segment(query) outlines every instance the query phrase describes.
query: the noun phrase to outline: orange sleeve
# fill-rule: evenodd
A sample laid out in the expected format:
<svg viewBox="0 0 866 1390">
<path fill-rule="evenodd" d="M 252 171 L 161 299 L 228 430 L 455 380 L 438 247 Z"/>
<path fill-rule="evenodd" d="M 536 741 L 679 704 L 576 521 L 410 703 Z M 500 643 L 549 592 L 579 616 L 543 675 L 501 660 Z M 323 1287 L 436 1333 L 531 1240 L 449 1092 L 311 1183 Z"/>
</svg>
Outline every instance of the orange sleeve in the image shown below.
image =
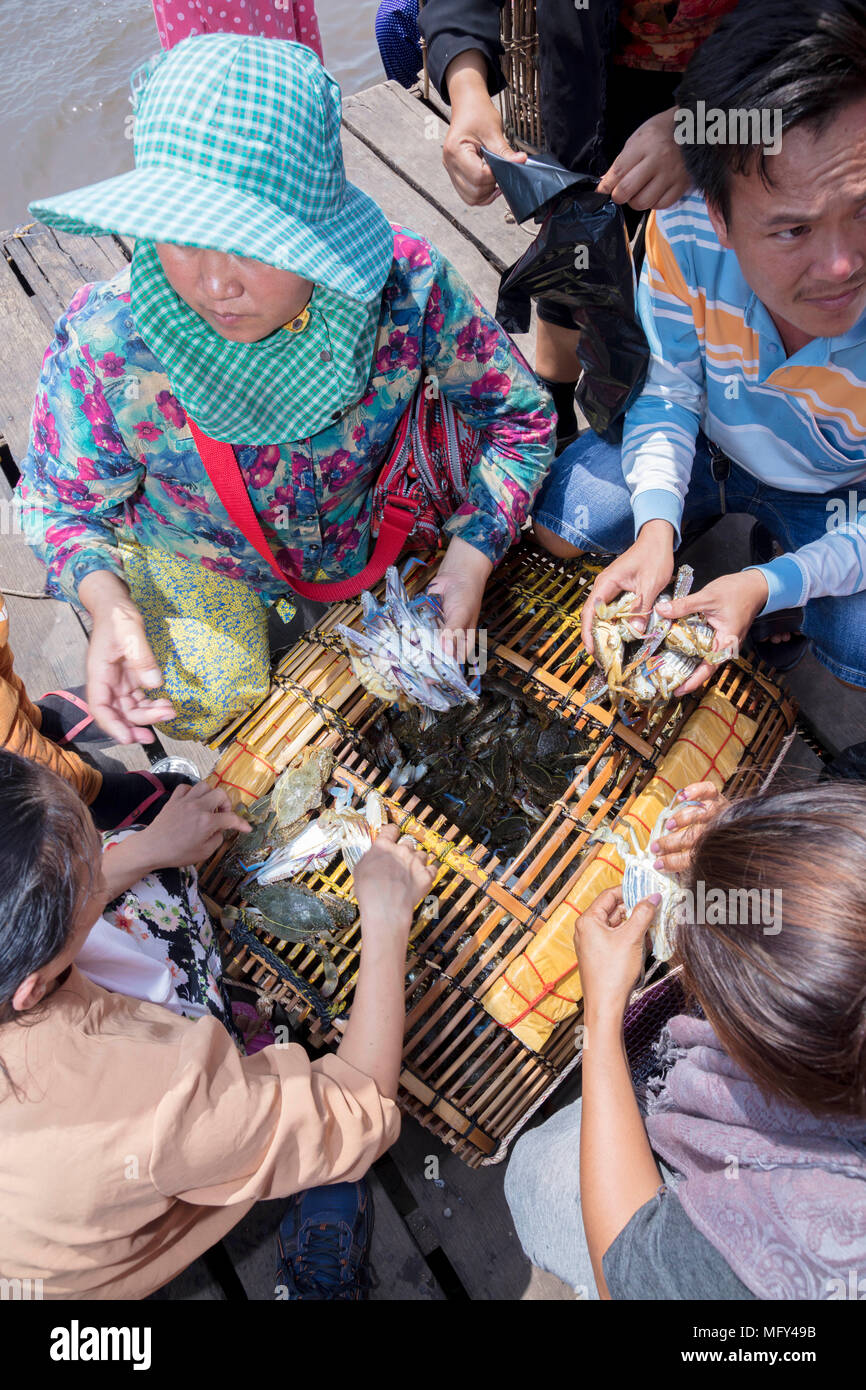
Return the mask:
<svg viewBox="0 0 866 1390">
<path fill-rule="evenodd" d="M 39 730 L 41 713 L 28 697 L 23 682 L 13 669 L 13 655 L 8 643 L 8 621 L 4 604 L 0 595 L 0 746 L 45 765 L 71 784 L 87 804 L 92 803 L 102 786 L 102 772 L 85 763 L 74 751 L 63 749 L 42 736 Z"/>
</svg>

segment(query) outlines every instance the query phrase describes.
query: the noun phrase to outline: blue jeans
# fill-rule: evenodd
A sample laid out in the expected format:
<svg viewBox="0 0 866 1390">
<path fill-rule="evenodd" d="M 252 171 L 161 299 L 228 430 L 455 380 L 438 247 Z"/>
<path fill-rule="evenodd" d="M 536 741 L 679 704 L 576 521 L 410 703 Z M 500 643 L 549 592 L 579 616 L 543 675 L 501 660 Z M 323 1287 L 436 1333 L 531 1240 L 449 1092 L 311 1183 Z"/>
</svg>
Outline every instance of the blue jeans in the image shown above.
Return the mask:
<svg viewBox="0 0 866 1390">
<path fill-rule="evenodd" d="M 620 450 L 588 430 L 555 460 L 533 507 L 533 519 L 577 548 L 605 554 L 619 555 L 634 542 L 634 525 L 629 493 L 622 471 Z M 712 478 L 707 440 L 699 433 L 682 522 L 683 533 L 697 524 L 709 524 L 724 513 L 745 513 L 764 524 L 786 551 L 792 551 L 827 535 L 826 494 L 805 494 L 769 487 L 732 462 L 729 476 L 723 485 Z M 801 630 L 811 639 L 815 656 L 839 680 L 866 689 L 866 590 L 849 596 L 814 598 L 806 604 Z M 866 500 L 866 488 L 850 489 Z"/>
</svg>

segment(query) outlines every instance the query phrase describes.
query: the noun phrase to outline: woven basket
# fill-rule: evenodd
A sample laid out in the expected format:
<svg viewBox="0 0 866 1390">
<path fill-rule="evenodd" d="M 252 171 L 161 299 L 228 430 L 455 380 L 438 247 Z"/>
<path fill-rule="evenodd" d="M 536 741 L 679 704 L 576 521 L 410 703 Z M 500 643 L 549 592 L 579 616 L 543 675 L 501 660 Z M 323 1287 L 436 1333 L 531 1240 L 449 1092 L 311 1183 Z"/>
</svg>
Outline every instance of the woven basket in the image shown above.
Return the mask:
<svg viewBox="0 0 866 1390">
<path fill-rule="evenodd" d="M 580 710 L 593 669 L 580 641 L 580 609 L 598 570 L 592 565 L 560 562 L 527 543 L 512 551 L 489 582 L 481 622 L 488 631 L 488 672 L 503 675 L 534 700 L 588 734 L 594 747 L 584 776 L 549 806 L 549 812 L 503 878 L 500 861 L 423 801 L 423 780 L 412 789 L 392 788 L 386 774 L 365 761 L 357 745 L 384 706 L 361 688 L 331 634 L 336 621 L 359 622 L 359 604 L 339 604 L 280 661 L 275 686 L 265 703 L 239 726 L 211 776 L 241 803 L 260 795 L 298 752 L 313 744 L 335 750 L 334 780 L 351 788 L 357 801 L 375 786 L 385 799 L 390 818 L 437 856 L 441 866 L 434 889 L 440 914 L 411 941 L 406 973 L 406 1026 L 400 1104 L 472 1165 L 498 1161 L 530 1114 L 576 1064 L 575 1019 L 559 1024 L 540 1053 L 533 1051 L 487 1013 L 478 1000 L 531 939 L 532 933 L 571 892 L 583 866 L 583 851 L 594 829 L 626 812 L 698 702 L 693 696 L 628 726 L 594 704 Z M 340 986 L 328 1000 L 317 999 L 322 963 L 307 947 L 264 936 L 239 942 L 223 935 L 228 974 L 250 980 L 284 1003 L 315 1046 L 334 1043 L 351 1002 L 358 964 L 359 929 L 352 929 L 335 953 Z M 719 669 L 712 684 L 758 727 L 731 783 L 735 791 L 755 791 L 771 776 L 794 729 L 795 708 L 763 671 L 738 661 Z M 216 903 L 230 902 L 233 884 L 220 867 L 231 847 L 227 844 L 202 871 L 202 887 Z M 328 871 L 302 877 L 310 887 L 350 896 L 349 876 L 340 861 Z M 430 571 L 416 574 L 414 590 L 429 582 Z"/>
<path fill-rule="evenodd" d="M 545 144 L 541 120 L 536 7 L 535 0 L 511 0 L 502 7 L 501 40 L 504 51 L 502 66 L 507 85 L 500 96 L 506 138 L 515 146 L 530 150 L 541 150 Z"/>
</svg>

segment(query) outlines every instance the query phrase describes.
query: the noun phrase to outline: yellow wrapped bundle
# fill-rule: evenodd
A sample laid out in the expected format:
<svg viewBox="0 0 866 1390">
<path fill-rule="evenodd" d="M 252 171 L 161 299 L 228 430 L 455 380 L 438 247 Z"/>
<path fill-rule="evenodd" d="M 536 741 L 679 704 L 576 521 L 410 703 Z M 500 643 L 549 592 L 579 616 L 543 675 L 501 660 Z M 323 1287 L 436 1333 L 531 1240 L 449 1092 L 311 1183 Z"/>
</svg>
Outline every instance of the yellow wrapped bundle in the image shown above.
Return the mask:
<svg viewBox="0 0 866 1390">
<path fill-rule="evenodd" d="M 576 919 L 605 890 L 622 882 L 622 860 L 612 847 L 604 844 L 578 881 L 570 897 L 558 906 L 527 948 L 481 998 L 484 1008 L 534 1050 L 540 1051 L 556 1025 L 574 1013 L 582 994 L 573 941 Z M 755 722 L 736 710 L 730 702 L 714 691 L 708 692 L 661 763 L 654 777 L 619 823 L 633 826 L 642 848 L 646 846 L 659 814 L 669 805 L 675 793 L 694 782 L 712 780 L 721 790 L 735 771 L 756 730 Z"/>
</svg>

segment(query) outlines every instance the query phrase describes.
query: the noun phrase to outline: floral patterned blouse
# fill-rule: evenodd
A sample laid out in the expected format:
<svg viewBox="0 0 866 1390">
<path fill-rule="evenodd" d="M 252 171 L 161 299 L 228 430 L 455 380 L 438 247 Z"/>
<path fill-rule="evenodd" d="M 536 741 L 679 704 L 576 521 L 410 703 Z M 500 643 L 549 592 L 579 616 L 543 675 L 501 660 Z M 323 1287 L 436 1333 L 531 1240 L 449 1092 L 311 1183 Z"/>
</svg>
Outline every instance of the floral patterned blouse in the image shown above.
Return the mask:
<svg viewBox="0 0 866 1390">
<path fill-rule="evenodd" d="M 482 435 L 482 448 L 470 475 L 468 496 L 444 527 L 498 562 L 516 539 L 553 456 L 555 414 L 551 400 L 505 332 L 482 306 L 459 274 L 425 238 L 395 226 L 394 264 L 382 295 L 381 314 L 368 389 L 356 405 L 315 436 L 267 447 L 237 446 L 236 455 L 262 526 L 285 572 L 305 580 L 335 579 L 355 573 L 367 560 L 372 488 L 399 420 L 423 375 L 436 375 L 440 390 Z M 47 593 L 74 599 L 83 576 L 106 568 L 124 577 L 117 547 L 119 530 L 130 528 L 142 545 L 200 561 L 202 565 L 245 581 L 270 601 L 287 592 L 268 566 L 231 523 L 206 474 L 181 407 L 162 368 L 139 336 L 131 311 L 128 268 L 109 281 L 82 287 L 58 323 L 42 365 L 28 450 L 17 492 L 27 538 L 48 567 Z"/>
</svg>

